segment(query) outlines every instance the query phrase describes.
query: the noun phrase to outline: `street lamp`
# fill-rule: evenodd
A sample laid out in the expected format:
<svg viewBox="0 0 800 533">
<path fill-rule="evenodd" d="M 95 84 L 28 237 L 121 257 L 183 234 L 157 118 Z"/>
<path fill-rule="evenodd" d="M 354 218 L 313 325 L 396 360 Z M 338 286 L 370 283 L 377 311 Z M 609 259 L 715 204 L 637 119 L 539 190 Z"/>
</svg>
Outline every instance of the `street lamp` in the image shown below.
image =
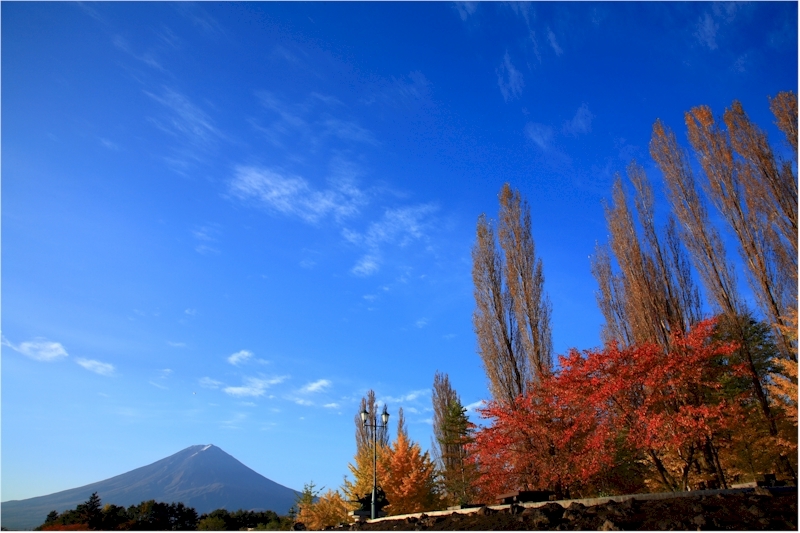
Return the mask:
<svg viewBox="0 0 800 533">
<path fill-rule="evenodd" d="M 365 428 L 373 428 L 373 484 L 371 510 L 371 519 L 375 519 L 377 514 L 376 510 L 377 492 L 377 428 L 386 428 L 388 423 L 389 415 L 387 411 L 386 405 L 384 405 L 381 417 L 383 424 L 379 425 L 377 422 L 373 424 L 368 424 L 368 418 L 370 414 L 365 408 L 360 414 L 363 423 Z"/>
</svg>

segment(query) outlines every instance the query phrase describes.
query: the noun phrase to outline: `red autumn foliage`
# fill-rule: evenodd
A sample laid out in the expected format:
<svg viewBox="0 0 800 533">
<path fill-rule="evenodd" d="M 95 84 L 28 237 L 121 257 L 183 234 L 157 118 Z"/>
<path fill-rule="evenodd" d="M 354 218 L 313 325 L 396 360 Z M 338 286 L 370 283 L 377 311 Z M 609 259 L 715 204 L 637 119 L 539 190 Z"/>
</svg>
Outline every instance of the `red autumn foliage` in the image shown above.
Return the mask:
<svg viewBox="0 0 800 533">
<path fill-rule="evenodd" d="M 722 434 L 739 420 L 738 406 L 721 397 L 721 377 L 725 372 L 739 373 L 741 369 L 724 363 L 736 346 L 710 340 L 716 322 L 712 319 L 699 323 L 687 335 L 674 337 L 669 352 L 652 343 L 622 349 L 614 345 L 601 350 L 571 351 L 567 357 L 560 357 L 560 371 L 547 377 L 512 403 L 491 402 L 481 414 L 493 423 L 477 432 L 474 453 L 481 473 L 480 484 L 486 498 L 515 489 L 550 489 L 562 494 L 580 493 L 613 465 L 619 448 L 624 447 L 638 457 L 646 458 L 668 489 L 676 490 L 688 482 L 689 465 Z M 680 457 L 683 464 L 675 464 L 674 457 Z"/>
</svg>

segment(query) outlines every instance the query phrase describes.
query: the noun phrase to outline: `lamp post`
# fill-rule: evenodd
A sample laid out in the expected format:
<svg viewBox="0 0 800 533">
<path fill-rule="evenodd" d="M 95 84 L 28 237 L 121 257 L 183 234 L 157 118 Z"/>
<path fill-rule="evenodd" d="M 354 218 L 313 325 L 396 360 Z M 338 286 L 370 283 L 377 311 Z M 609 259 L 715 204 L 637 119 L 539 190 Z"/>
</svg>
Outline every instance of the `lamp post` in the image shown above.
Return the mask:
<svg viewBox="0 0 800 533">
<path fill-rule="evenodd" d="M 371 508 L 371 519 L 375 519 L 377 514 L 376 510 L 377 492 L 377 427 L 386 428 L 388 423 L 389 415 L 387 411 L 386 405 L 384 405 L 381 417 L 383 424 L 379 425 L 376 420 L 374 424 L 368 424 L 368 418 L 370 414 L 365 408 L 360 414 L 363 423 L 366 428 L 373 428 L 373 484 Z"/>
</svg>

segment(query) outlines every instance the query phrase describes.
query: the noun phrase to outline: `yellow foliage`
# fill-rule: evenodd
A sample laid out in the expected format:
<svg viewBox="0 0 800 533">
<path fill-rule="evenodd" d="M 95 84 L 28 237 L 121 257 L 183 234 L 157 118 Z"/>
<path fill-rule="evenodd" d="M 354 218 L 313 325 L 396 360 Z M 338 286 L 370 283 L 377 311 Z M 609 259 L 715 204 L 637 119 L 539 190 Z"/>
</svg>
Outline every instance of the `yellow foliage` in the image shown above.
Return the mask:
<svg viewBox="0 0 800 533">
<path fill-rule="evenodd" d="M 338 524 L 349 520 L 348 513 L 350 507 L 338 491 L 329 490 L 319 498 L 317 502 L 309 505 L 301 505 L 297 517 L 297 521 L 302 522 L 308 530 L 321 530 L 328 526 L 334 526 Z"/>
<path fill-rule="evenodd" d="M 779 373 L 769 374 L 773 382 L 767 386 L 770 393 L 783 404 L 787 417 L 796 427 L 798 423 L 798 367 L 796 350 L 798 335 L 798 316 L 797 309 L 792 309 L 786 320 L 787 325 L 778 326 L 786 337 L 791 341 L 795 349 L 795 359 L 781 359 L 775 362 L 779 369 Z"/>
<path fill-rule="evenodd" d="M 351 481 L 345 478 L 342 488 L 344 495 L 348 502 L 353 503 L 359 498 L 372 493 L 373 481 L 373 449 L 371 443 L 361 448 L 355 455 L 355 464 L 348 464 L 348 468 L 353 476 L 353 480 Z M 387 446 L 379 446 L 377 452 L 377 482 L 379 486 L 383 487 L 387 485 L 386 481 L 386 464 L 390 451 Z M 356 509 L 359 504 L 351 504 L 350 509 Z"/>
</svg>

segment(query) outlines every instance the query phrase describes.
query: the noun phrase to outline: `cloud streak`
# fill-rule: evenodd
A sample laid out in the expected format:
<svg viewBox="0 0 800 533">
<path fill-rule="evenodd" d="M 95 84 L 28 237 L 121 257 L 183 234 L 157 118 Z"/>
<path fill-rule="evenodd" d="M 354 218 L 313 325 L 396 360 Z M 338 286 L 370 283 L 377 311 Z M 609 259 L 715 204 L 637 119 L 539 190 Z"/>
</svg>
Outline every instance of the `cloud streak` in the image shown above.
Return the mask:
<svg viewBox="0 0 800 533">
<path fill-rule="evenodd" d="M 229 356 L 227 360 L 231 365 L 237 366 L 247 361 L 253 357 L 253 353 L 247 350 L 242 350 Z"/>
<path fill-rule="evenodd" d="M 44 362 L 53 362 L 68 357 L 68 353 L 61 343 L 37 339 L 37 340 L 23 342 L 16 346 L 3 337 L 2 344 L 6 345 L 18 352 L 34 360 Z"/>
<path fill-rule="evenodd" d="M 90 359 L 78 358 L 75 362 L 87 370 L 103 376 L 110 376 L 114 374 L 115 369 L 113 365 L 108 363 L 104 363 L 99 361 Z"/>
<path fill-rule="evenodd" d="M 325 379 L 321 379 L 314 382 L 308 384 L 304 386 L 301 390 L 301 392 L 306 393 L 312 393 L 321 392 L 331 387 L 332 383 L 330 380 Z"/>
<path fill-rule="evenodd" d="M 548 26 L 547 33 L 548 41 L 557 56 L 561 56 L 564 52 L 557 42 L 556 37 L 552 31 Z"/>
<path fill-rule="evenodd" d="M 236 387 L 232 386 L 229 386 L 222 389 L 226 394 L 237 397 L 258 397 L 263 396 L 269 387 L 280 383 L 287 379 L 287 376 L 282 376 L 270 379 L 252 378 L 247 378 L 244 385 Z"/>
<path fill-rule="evenodd" d="M 416 240 L 424 239 L 431 224 L 433 215 L 438 209 L 438 205 L 431 203 L 399 208 L 386 209 L 381 219 L 370 224 L 365 232 L 359 232 L 345 228 L 342 233 L 345 239 L 354 244 L 365 247 L 369 250 L 365 255 L 361 257 L 351 270 L 353 274 L 361 277 L 373 274 L 380 269 L 381 246 L 385 244 L 392 244 L 404 247 Z"/>
<path fill-rule="evenodd" d="M 458 13 L 462 21 L 466 21 L 467 19 L 477 11 L 478 3 L 476 2 L 455 2 L 454 6 Z"/>
<path fill-rule="evenodd" d="M 397 397 L 387 397 L 381 401 L 392 403 L 400 403 L 413 401 L 423 396 L 428 397 L 431 393 L 431 389 L 421 389 L 419 390 L 412 391 L 404 395 Z"/>
<path fill-rule="evenodd" d="M 553 131 L 551 127 L 543 124 L 535 123 L 528 123 L 525 128 L 525 134 L 537 146 L 542 150 L 546 152 L 550 150 L 553 137 Z"/>
<path fill-rule="evenodd" d="M 224 384 L 221 382 L 208 377 L 204 377 L 199 380 L 199 383 L 201 387 L 213 389 L 218 389 Z"/>
<path fill-rule="evenodd" d="M 165 132 L 181 138 L 198 147 L 210 147 L 214 141 L 223 137 L 222 133 L 215 127 L 210 117 L 202 110 L 191 102 L 186 96 L 171 89 L 165 87 L 159 95 L 146 91 L 145 93 L 170 111 L 170 116 L 166 122 L 155 121 L 156 125 Z"/>
<path fill-rule="evenodd" d="M 318 189 L 302 177 L 285 174 L 277 170 L 251 166 L 237 166 L 234 170 L 234 176 L 229 185 L 229 192 L 232 196 L 244 201 L 254 201 L 259 205 L 275 213 L 297 217 L 308 223 L 316 223 L 329 215 L 338 221 L 358 213 L 360 207 L 366 203 L 365 194 L 349 180 L 341 180 L 333 183 L 331 187 L 326 189 Z"/>
<path fill-rule="evenodd" d="M 514 66 L 507 51 L 506 50 L 501 66 L 497 69 L 496 73 L 498 77 L 498 85 L 503 97 L 506 102 L 520 96 L 524 85 L 524 80 L 522 74 Z"/>
<path fill-rule="evenodd" d="M 694 35 L 699 42 L 711 50 L 715 50 L 717 48 L 716 37 L 719 25 L 714 19 L 711 14 L 706 12 L 698 21 L 696 25 Z"/>
<path fill-rule="evenodd" d="M 588 104 L 584 103 L 577 110 L 575 115 L 572 119 L 565 122 L 562 128 L 563 133 L 576 137 L 581 134 L 585 134 L 591 132 L 591 122 L 594 116 L 589 110 Z"/>
</svg>

